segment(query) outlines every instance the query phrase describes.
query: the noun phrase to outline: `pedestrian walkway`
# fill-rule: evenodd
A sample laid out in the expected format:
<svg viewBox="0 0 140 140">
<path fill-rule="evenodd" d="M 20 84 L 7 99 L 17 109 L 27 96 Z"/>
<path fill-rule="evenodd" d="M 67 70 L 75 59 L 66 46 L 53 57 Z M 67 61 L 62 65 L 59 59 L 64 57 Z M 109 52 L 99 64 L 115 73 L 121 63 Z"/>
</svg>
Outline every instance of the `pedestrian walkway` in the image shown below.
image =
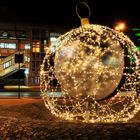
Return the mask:
<svg viewBox="0 0 140 140">
<path fill-rule="evenodd" d="M 1 105 L 4 106 L 8 106 L 19 105 L 31 103 L 36 103 L 43 102 L 43 100 L 42 99 L 38 99 L 26 98 L 23 98 L 19 99 L 0 99 L 0 107 Z"/>
</svg>

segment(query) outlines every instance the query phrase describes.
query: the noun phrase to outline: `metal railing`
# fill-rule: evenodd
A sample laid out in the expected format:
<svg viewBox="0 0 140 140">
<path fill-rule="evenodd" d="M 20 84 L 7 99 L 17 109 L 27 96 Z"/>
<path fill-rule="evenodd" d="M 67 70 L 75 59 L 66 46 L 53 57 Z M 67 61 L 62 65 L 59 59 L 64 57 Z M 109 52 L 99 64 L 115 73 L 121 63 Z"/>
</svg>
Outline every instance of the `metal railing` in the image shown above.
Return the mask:
<svg viewBox="0 0 140 140">
<path fill-rule="evenodd" d="M 0 77 L 2 77 L 8 74 L 8 73 L 12 73 L 10 72 L 17 70 L 19 66 L 19 64 L 17 63 L 15 63 L 15 54 L 18 54 L 19 52 L 17 52 L 5 58 L 1 59 L 0 66 Z M 20 63 L 20 67 L 22 67 L 24 65 L 24 61 L 23 63 Z M 8 66 L 5 66 L 6 62 L 7 63 L 10 62 Z M 20 54 L 25 52 L 21 51 L 20 52 Z"/>
</svg>

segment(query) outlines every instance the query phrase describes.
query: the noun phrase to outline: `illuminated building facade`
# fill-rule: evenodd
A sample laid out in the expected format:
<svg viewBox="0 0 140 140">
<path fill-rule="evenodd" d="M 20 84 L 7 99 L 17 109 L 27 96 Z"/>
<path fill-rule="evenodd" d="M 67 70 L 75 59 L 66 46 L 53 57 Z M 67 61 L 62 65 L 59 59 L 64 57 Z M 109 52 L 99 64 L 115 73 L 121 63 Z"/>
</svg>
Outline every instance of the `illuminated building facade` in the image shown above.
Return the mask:
<svg viewBox="0 0 140 140">
<path fill-rule="evenodd" d="M 38 26 L 34 26 L 26 24 L 6 24 L 0 23 L 0 84 L 9 85 L 17 85 L 20 78 L 20 83 L 24 85 L 39 85 L 40 83 L 39 72 L 40 74 L 40 66 L 42 63 L 43 59 L 45 55 L 45 48 L 50 46 L 51 43 L 51 51 L 54 52 L 55 50 L 55 43 L 57 38 L 60 34 L 58 33 L 61 33 L 60 29 L 55 29 L 58 31 L 54 31 L 54 27 L 53 30 L 47 27 Z M 130 30 L 134 33 L 130 35 L 135 43 L 135 44 L 140 51 L 140 29 L 138 28 L 133 28 Z M 18 61 L 16 62 L 17 59 L 22 59 L 22 58 L 16 58 L 16 54 L 22 54 L 23 58 L 23 60 L 21 60 L 20 65 L 20 71 L 19 69 L 19 65 Z"/>
<path fill-rule="evenodd" d="M 49 46 L 51 42 L 54 42 L 55 40 L 59 35 L 58 33 L 52 32 L 46 27 L 36 27 L 29 25 L 9 24 L 0 24 L 0 84 L 9 85 L 14 85 L 18 84 L 20 78 L 20 84 L 27 85 L 39 85 L 40 83 L 39 75 L 40 71 L 40 66 L 44 58 L 45 54 L 45 48 Z"/>
</svg>

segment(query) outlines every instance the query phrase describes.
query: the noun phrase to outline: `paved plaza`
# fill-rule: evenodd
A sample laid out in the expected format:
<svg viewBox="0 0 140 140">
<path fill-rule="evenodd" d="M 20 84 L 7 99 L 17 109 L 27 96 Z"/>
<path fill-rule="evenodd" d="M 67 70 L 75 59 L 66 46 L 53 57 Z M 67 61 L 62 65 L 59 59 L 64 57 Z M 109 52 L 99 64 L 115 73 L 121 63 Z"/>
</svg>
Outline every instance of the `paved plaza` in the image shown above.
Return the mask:
<svg viewBox="0 0 140 140">
<path fill-rule="evenodd" d="M 76 122 L 65 121 L 55 117 L 50 113 L 50 111 L 45 108 L 43 100 L 41 99 L 22 98 L 20 99 L 0 99 L 0 133 L 0 140 L 103 140 L 101 139 L 110 140 L 119 140 L 117 139 L 128 140 L 126 139 L 135 140 L 140 139 L 140 113 L 137 114 L 134 119 L 133 119 L 127 123 L 97 123 L 93 124 Z"/>
</svg>

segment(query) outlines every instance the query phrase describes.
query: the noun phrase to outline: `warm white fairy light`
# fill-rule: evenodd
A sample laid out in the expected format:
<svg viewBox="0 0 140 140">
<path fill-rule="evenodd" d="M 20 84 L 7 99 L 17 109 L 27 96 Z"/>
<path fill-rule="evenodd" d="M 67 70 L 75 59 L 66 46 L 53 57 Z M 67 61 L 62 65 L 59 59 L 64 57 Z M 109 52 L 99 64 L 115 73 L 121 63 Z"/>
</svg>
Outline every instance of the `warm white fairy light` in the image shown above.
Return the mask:
<svg viewBox="0 0 140 140">
<path fill-rule="evenodd" d="M 140 55 L 132 41 L 125 35 L 123 33 L 115 31 L 107 27 L 98 25 L 87 25 L 72 30 L 63 35 L 58 38 L 57 47 L 55 55 L 48 49 L 46 51 L 46 55 L 42 64 L 41 67 L 40 77 L 41 81 L 40 87 L 41 87 L 42 98 L 43 98 L 46 106 L 54 115 L 67 120 L 76 120 L 86 122 L 122 122 L 127 121 L 133 117 L 140 109 L 140 96 L 139 98 L 140 90 Z M 56 94 L 61 95 L 61 97 L 57 97 Z"/>
</svg>

